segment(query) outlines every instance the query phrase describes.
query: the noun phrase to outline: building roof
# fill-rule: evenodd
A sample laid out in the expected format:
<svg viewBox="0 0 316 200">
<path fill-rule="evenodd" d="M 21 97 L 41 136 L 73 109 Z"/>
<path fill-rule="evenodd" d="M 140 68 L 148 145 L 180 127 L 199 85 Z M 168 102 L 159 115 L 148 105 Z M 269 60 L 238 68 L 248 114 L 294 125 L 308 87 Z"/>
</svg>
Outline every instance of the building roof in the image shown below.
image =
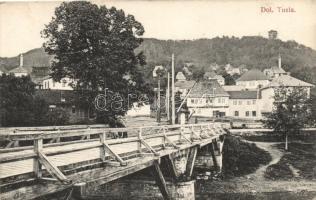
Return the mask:
<svg viewBox="0 0 316 200">
<path fill-rule="evenodd" d="M 223 89 L 228 92 L 229 91 L 239 91 L 247 89 L 244 87 L 246 86 L 236 85 L 226 85 L 222 86 Z"/>
<path fill-rule="evenodd" d="M 186 80 L 186 78 L 182 72 L 178 72 L 176 76 L 176 80 Z"/>
<path fill-rule="evenodd" d="M 250 70 L 246 72 L 238 79 L 236 80 L 239 81 L 247 81 L 264 80 L 269 80 L 267 76 L 264 73 L 257 69 L 254 69 Z"/>
<path fill-rule="evenodd" d="M 212 71 L 208 71 L 210 72 L 205 72 L 204 77 L 205 78 L 214 78 L 216 75 L 217 74 Z"/>
<path fill-rule="evenodd" d="M 313 87 L 314 85 L 303 81 L 288 75 L 282 75 L 273 79 L 272 80 L 265 88 L 268 87 L 277 87 L 281 86 L 296 87 Z"/>
<path fill-rule="evenodd" d="M 195 84 L 190 93 L 188 97 L 201 97 L 204 95 L 224 96 L 229 96 L 229 95 L 219 84 L 216 80 L 204 80 L 206 81 L 199 82 Z"/>
<path fill-rule="evenodd" d="M 68 104 L 73 103 L 76 98 L 76 94 L 75 91 L 69 90 L 36 90 L 35 95 L 45 100 L 48 104 L 53 105 L 64 104 Z"/>
<path fill-rule="evenodd" d="M 9 73 L 28 73 L 28 70 L 23 67 L 24 66 L 21 66 L 17 67 L 9 71 Z"/>
<path fill-rule="evenodd" d="M 274 66 L 272 67 L 271 68 L 272 72 L 275 74 L 286 74 L 287 73 L 282 67 Z"/>
<path fill-rule="evenodd" d="M 196 81 L 191 81 L 182 80 L 175 82 L 175 87 L 179 87 L 181 89 L 191 89 L 193 86 L 195 82 Z"/>
<path fill-rule="evenodd" d="M 240 91 L 228 91 L 229 96 L 230 94 L 230 99 L 257 99 L 257 91 L 253 91 L 244 90 Z"/>
<path fill-rule="evenodd" d="M 0 71 L 4 73 L 7 73 L 8 71 L 5 67 L 0 65 Z"/>
</svg>

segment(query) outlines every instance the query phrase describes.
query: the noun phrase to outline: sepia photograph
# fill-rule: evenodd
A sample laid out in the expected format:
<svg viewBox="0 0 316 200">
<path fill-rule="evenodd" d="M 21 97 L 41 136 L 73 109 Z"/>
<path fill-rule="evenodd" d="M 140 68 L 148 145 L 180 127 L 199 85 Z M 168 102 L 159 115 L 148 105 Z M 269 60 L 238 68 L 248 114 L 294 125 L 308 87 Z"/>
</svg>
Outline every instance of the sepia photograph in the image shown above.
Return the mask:
<svg viewBox="0 0 316 200">
<path fill-rule="evenodd" d="M 34 1 L 24 0 L 20 1 L 0 0 L 0 200 L 251 200 L 316 200 L 316 0 L 148 0 Z"/>
</svg>

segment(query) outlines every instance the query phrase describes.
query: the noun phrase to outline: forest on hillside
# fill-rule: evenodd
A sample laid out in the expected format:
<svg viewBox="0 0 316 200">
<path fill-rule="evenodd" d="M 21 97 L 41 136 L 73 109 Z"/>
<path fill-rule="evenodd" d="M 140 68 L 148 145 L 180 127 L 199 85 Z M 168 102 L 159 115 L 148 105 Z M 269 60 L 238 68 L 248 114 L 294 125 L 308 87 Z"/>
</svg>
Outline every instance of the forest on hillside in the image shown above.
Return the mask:
<svg viewBox="0 0 316 200">
<path fill-rule="evenodd" d="M 249 69 L 254 68 L 262 69 L 277 65 L 278 54 L 282 56 L 282 67 L 296 77 L 311 83 L 316 84 L 316 51 L 310 48 L 293 41 L 282 41 L 278 39 L 271 40 L 260 36 L 245 36 L 241 38 L 224 36 L 211 39 L 185 40 L 181 40 L 175 41 L 171 40 L 145 39 L 141 45 L 136 51 L 143 51 L 147 62 L 146 66 L 140 66 L 140 69 L 148 81 L 152 83 L 152 72 L 155 65 L 163 65 L 170 69 L 171 61 L 171 54 L 175 53 L 176 72 L 181 70 L 186 62 L 191 65 L 190 70 L 193 72 L 200 72 L 209 71 L 211 63 L 216 63 L 220 65 L 230 64 L 235 67 L 244 66 Z M 24 56 L 24 64 L 26 68 L 37 66 L 49 66 L 52 56 L 47 55 L 42 48 L 37 48 L 25 53 Z M 8 70 L 18 66 L 19 60 L 19 56 L 9 58 L 0 58 L 0 65 Z"/>
</svg>

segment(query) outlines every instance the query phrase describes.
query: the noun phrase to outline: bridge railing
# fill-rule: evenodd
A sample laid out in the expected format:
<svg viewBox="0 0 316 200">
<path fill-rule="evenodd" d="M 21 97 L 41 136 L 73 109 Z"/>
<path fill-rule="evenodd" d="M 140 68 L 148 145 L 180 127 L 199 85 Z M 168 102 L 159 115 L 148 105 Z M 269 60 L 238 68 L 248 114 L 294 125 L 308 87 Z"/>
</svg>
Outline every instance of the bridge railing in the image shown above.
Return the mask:
<svg viewBox="0 0 316 200">
<path fill-rule="evenodd" d="M 32 141 L 32 146 L 28 146 L 15 148 L 0 149 L 0 168 L 5 170 L 0 171 L 0 179 L 11 176 L 28 173 L 32 173 L 38 178 L 42 177 L 43 170 L 42 165 L 54 177 L 62 181 L 67 179 L 59 169 L 58 167 L 85 161 L 100 160 L 103 162 L 116 162 L 122 165 L 126 165 L 126 159 L 122 156 L 131 153 L 139 155 L 145 154 L 156 155 L 160 155 L 154 148 L 159 146 L 165 148 L 168 146 L 172 148 L 179 148 L 177 144 L 181 140 L 191 145 L 196 140 L 202 140 L 219 134 L 223 134 L 220 124 L 187 124 L 185 125 L 176 125 L 156 126 L 125 128 L 105 128 L 66 130 L 48 131 L 34 131 L 12 132 L 0 135 L 0 140 L 21 141 Z M 77 140 L 53 143 L 44 143 L 44 140 L 58 138 L 66 138 L 81 137 L 89 135 L 90 139 L 83 140 Z M 122 132 L 133 133 L 132 137 L 117 139 L 112 139 L 107 137 L 110 132 Z M 11 172 L 5 173 L 6 166 L 8 169 L 17 168 Z M 24 168 L 19 168 L 20 164 Z M 88 157 L 80 156 L 82 154 Z"/>
</svg>

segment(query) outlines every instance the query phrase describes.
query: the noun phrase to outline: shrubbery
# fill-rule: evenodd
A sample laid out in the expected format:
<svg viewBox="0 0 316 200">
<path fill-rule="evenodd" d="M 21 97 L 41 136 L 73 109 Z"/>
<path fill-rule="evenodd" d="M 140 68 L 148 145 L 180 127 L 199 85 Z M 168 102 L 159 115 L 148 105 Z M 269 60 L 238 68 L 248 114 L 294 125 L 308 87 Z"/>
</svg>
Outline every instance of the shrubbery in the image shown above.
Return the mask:
<svg viewBox="0 0 316 200">
<path fill-rule="evenodd" d="M 237 176 L 242 176 L 256 171 L 259 166 L 264 164 L 268 164 L 272 159 L 269 153 L 257 147 L 254 143 L 250 143 L 242 141 L 238 138 L 231 136 L 227 136 L 223 148 L 223 174 L 224 178 L 229 178 Z"/>
</svg>

